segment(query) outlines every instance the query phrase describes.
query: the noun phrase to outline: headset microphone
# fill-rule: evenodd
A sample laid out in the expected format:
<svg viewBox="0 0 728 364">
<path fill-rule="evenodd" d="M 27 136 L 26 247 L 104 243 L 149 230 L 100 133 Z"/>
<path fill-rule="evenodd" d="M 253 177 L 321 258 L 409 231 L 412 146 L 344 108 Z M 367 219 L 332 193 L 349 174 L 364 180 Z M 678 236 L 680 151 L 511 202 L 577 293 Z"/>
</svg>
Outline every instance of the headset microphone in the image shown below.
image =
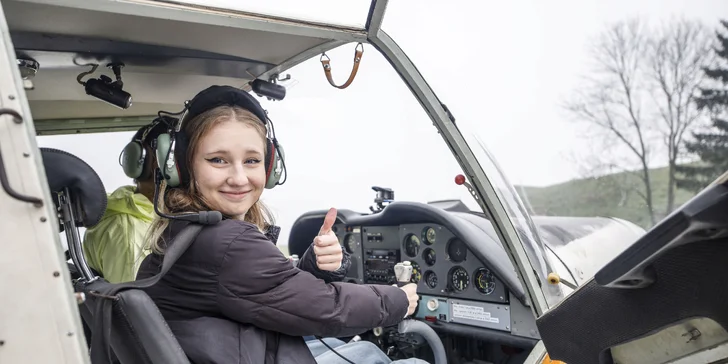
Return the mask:
<svg viewBox="0 0 728 364">
<path fill-rule="evenodd" d="M 186 213 L 174 215 L 165 214 L 158 209 L 159 192 L 162 178 L 161 171 L 157 168 L 155 171 L 155 189 L 153 205 L 155 213 L 164 218 L 175 220 L 187 221 L 207 225 L 214 225 L 222 221 L 222 213 L 218 211 L 202 211 L 195 213 Z"/>
</svg>

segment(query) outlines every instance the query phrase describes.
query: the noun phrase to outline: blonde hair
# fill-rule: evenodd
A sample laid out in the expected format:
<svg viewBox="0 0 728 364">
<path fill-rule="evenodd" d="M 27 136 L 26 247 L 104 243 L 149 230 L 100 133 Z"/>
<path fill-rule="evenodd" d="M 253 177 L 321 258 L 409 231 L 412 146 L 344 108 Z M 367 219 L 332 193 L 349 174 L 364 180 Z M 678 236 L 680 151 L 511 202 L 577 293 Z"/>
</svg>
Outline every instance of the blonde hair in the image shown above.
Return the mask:
<svg viewBox="0 0 728 364">
<path fill-rule="evenodd" d="M 174 214 L 188 212 L 197 212 L 211 209 L 201 194 L 197 191 L 192 163 L 192 158 L 199 147 L 201 139 L 217 125 L 225 121 L 235 120 L 255 129 L 264 141 L 266 137 L 266 128 L 259 118 L 249 111 L 236 106 L 219 106 L 204 112 L 184 124 L 183 129 L 189 140 L 186 156 L 186 164 L 190 183 L 185 187 L 172 188 L 167 191 L 167 183 L 163 180 L 160 189 L 158 204 L 161 212 Z M 155 253 L 162 254 L 166 246 L 166 242 L 163 235 L 169 224 L 168 219 L 155 216 L 146 238 L 146 248 Z M 273 215 L 259 199 L 253 205 L 242 219 L 255 225 L 263 232 L 274 223 Z"/>
</svg>

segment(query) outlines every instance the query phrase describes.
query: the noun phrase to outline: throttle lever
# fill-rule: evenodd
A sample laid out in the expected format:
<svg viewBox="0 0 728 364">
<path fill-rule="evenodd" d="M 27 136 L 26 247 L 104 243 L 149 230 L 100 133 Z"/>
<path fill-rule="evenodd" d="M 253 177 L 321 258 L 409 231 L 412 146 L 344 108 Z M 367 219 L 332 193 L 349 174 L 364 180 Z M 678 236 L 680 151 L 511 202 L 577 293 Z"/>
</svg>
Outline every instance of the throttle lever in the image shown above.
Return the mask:
<svg viewBox="0 0 728 364">
<path fill-rule="evenodd" d="M 443 344 L 440 338 L 431 326 L 425 323 L 412 319 L 405 319 L 398 324 L 397 330 L 399 334 L 405 335 L 409 333 L 418 334 L 422 336 L 427 342 L 431 348 L 435 358 L 434 364 L 447 364 L 447 355 Z M 413 267 L 410 261 L 406 261 L 395 264 L 394 269 L 398 288 L 410 283 Z"/>
<path fill-rule="evenodd" d="M 394 267 L 394 271 L 397 282 L 397 286 L 400 287 L 410 283 L 411 278 L 412 274 L 413 268 L 410 261 L 403 261 L 405 262 L 396 263 Z"/>
</svg>

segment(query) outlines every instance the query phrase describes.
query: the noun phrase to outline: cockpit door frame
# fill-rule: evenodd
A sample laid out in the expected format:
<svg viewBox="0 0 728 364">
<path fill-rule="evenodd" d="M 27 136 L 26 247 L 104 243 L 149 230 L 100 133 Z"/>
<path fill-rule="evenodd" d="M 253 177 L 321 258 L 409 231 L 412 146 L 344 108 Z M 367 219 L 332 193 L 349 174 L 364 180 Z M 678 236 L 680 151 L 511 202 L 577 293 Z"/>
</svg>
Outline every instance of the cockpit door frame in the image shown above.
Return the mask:
<svg viewBox="0 0 728 364">
<path fill-rule="evenodd" d="M 68 269 L 65 265 L 64 254 L 61 243 L 54 204 L 51 198 L 35 137 L 35 131 L 3 8 L 0 2 L 0 152 L 2 159 L 0 177 L 5 177 L 0 195 L 0 230 L 3 236 L 0 240 L 0 268 L 0 291 L 3 298 L 0 307 L 0 363 L 89 363 L 86 344 Z"/>
</svg>

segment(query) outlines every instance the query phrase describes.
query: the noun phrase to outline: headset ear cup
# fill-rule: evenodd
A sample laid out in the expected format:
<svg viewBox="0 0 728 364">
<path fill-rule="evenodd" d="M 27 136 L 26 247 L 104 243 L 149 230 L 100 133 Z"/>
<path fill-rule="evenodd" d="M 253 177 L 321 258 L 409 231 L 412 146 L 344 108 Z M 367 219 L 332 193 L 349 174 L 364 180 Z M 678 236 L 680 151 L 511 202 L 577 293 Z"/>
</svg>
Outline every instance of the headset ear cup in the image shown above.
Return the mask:
<svg viewBox="0 0 728 364">
<path fill-rule="evenodd" d="M 265 189 L 273 189 L 278 183 L 282 175 L 282 163 L 281 159 L 284 156 L 283 149 L 279 143 L 277 146 L 269 139 L 267 139 L 267 149 L 268 153 L 266 155 L 266 166 L 269 167 L 266 172 L 266 182 Z"/>
<path fill-rule="evenodd" d="M 162 175 L 166 180 L 168 187 L 176 187 L 180 185 L 180 180 L 178 175 L 174 153 L 170 151 L 171 147 L 171 139 L 169 134 L 160 134 L 157 139 L 157 145 L 156 154 L 158 166 L 162 172 Z M 169 158 L 173 163 L 167 163 Z"/>
<path fill-rule="evenodd" d="M 130 178 L 137 179 L 143 172 L 144 166 L 144 162 L 142 159 L 144 152 L 142 145 L 136 141 L 132 141 L 125 146 L 122 153 L 122 162 L 121 162 L 124 173 Z"/>
<path fill-rule="evenodd" d="M 270 189 L 271 182 L 271 176 L 274 169 L 275 155 L 275 146 L 269 138 L 266 138 L 266 142 L 264 162 L 266 181 L 265 188 Z"/>
</svg>

